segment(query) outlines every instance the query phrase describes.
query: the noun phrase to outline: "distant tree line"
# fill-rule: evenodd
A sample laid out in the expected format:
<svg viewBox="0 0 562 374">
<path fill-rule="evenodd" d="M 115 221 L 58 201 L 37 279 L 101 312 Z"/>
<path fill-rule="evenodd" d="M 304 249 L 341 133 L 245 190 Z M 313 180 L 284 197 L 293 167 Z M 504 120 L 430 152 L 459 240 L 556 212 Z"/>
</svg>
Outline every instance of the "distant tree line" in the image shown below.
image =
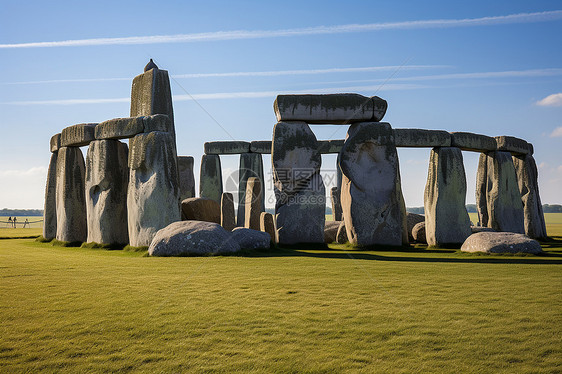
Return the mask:
<svg viewBox="0 0 562 374">
<path fill-rule="evenodd" d="M 35 209 L 1 209 L 0 212 L 0 216 L 42 216 L 43 214 L 43 210 Z"/>
</svg>

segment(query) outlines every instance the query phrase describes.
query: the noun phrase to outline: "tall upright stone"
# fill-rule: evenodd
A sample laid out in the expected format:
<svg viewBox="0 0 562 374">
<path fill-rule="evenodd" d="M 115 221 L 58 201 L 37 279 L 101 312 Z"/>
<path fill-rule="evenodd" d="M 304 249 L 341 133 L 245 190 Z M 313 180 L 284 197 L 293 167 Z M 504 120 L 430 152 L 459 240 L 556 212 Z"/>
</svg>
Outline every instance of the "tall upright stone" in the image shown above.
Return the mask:
<svg viewBox="0 0 562 374">
<path fill-rule="evenodd" d="M 262 212 L 260 216 L 260 231 L 266 232 L 270 234 L 271 242 L 275 244 L 277 241 L 276 236 L 276 232 L 275 227 L 274 218 L 272 214 L 267 212 Z"/>
<path fill-rule="evenodd" d="M 164 114 L 168 116 L 172 124 L 172 132 L 175 148 L 175 135 L 174 120 L 171 91 L 170 86 L 168 72 L 157 67 L 152 60 L 146 65 L 144 73 L 137 76 L 133 79 L 131 94 L 131 98 L 130 117 L 148 116 L 155 114 Z"/>
<path fill-rule="evenodd" d="M 149 246 L 157 231 L 180 219 L 178 176 L 176 161 L 177 157 L 173 138 L 170 133 L 156 131 L 135 136 L 130 142 L 129 161 L 130 174 L 127 197 L 128 219 L 128 226 L 130 246 Z"/>
<path fill-rule="evenodd" d="M 245 222 L 245 216 L 246 186 L 248 179 L 254 177 L 258 178 L 262 186 L 264 185 L 264 177 L 262 155 L 258 153 L 240 153 L 239 174 L 239 192 L 237 220 L 238 226 L 243 227 Z M 265 205 L 265 193 L 261 193 L 262 209 Z"/>
<path fill-rule="evenodd" d="M 60 241 L 69 242 L 84 242 L 87 237 L 87 225 L 85 195 L 85 167 L 83 155 L 79 147 L 61 147 L 58 152 L 56 171 L 56 200 L 57 230 L 56 239 Z"/>
<path fill-rule="evenodd" d="M 220 223 L 223 228 L 228 231 L 232 231 L 236 226 L 234 208 L 234 204 L 233 197 L 232 193 L 226 192 L 222 193 L 220 209 L 221 207 L 221 214 Z"/>
<path fill-rule="evenodd" d="M 485 185 L 486 193 L 485 197 L 486 201 L 486 213 L 488 217 L 487 227 L 491 227 L 497 231 L 524 233 L 524 220 L 523 205 L 516 175 L 514 164 L 510 153 L 503 151 L 493 151 L 486 154 L 486 180 Z M 478 188 L 483 189 L 482 184 L 478 182 Z M 477 205 L 482 207 L 482 198 Z"/>
<path fill-rule="evenodd" d="M 516 171 L 519 189 L 521 194 L 521 198 L 523 205 L 525 234 L 530 237 L 536 239 L 543 239 L 547 237 L 545 222 L 538 186 L 538 170 L 534 158 L 530 153 L 526 155 L 518 155 L 512 157 Z"/>
<path fill-rule="evenodd" d="M 188 198 L 195 197 L 195 184 L 193 168 L 194 166 L 194 158 L 190 156 L 178 156 L 178 173 L 180 193 L 180 200 L 182 201 Z"/>
<path fill-rule="evenodd" d="M 212 199 L 220 203 L 221 197 L 223 190 L 222 173 L 220 157 L 217 155 L 203 155 L 201 160 L 200 177 L 200 188 L 199 193 L 200 197 Z"/>
<path fill-rule="evenodd" d="M 128 148 L 126 144 L 116 140 L 95 140 L 90 143 L 86 158 L 86 167 L 85 190 L 88 230 L 87 241 L 108 244 L 125 244 L 129 243 L 127 220 L 127 193 L 129 173 L 128 166 Z"/>
<path fill-rule="evenodd" d="M 48 240 L 55 238 L 57 233 L 56 195 L 56 183 L 57 175 L 56 168 L 58 156 L 58 146 L 57 150 L 52 153 L 48 169 L 45 193 L 45 199 L 43 221 L 43 237 Z M 60 134 L 59 136 L 59 143 L 60 141 Z"/>
<path fill-rule="evenodd" d="M 244 227 L 256 230 L 260 230 L 260 216 L 263 210 L 263 195 L 261 183 L 260 179 L 256 177 L 252 177 L 247 180 L 246 186 L 245 203 L 245 216 Z"/>
<path fill-rule="evenodd" d="M 449 245 L 460 246 L 471 234 L 470 220 L 465 206 L 466 198 L 466 179 L 461 149 L 454 147 L 438 147 L 431 150 L 428 175 L 424 196 L 425 223 L 426 239 L 429 246 L 445 246 Z"/>
<path fill-rule="evenodd" d="M 340 196 L 340 192 L 338 188 L 339 187 L 332 187 L 330 192 L 331 196 L 332 209 L 332 213 L 334 221 L 341 221 L 342 219 L 342 210 Z"/>
<path fill-rule="evenodd" d="M 479 225 L 483 227 L 488 227 L 489 218 L 488 214 L 487 199 L 487 167 L 488 157 L 486 153 L 480 153 L 477 170 L 476 181 L 476 192 L 475 190 L 476 205 L 479 222 Z"/>
<path fill-rule="evenodd" d="M 277 237 L 280 244 L 311 243 L 324 243 L 325 203 L 325 187 L 320 173 L 321 159 L 316 137 L 305 122 L 280 122 L 275 125 L 273 132 L 272 151 L 272 159 L 274 186 L 276 201 L 275 209 L 276 213 Z"/>
<path fill-rule="evenodd" d="M 353 123 L 349 129 L 340 156 L 340 165 L 343 175 L 341 199 L 344 220 L 348 238 L 352 244 L 360 246 L 383 245 L 400 246 L 408 243 L 405 203 L 402 195 L 398 156 L 394 141 L 394 136 L 390 124 L 374 122 Z"/>
</svg>

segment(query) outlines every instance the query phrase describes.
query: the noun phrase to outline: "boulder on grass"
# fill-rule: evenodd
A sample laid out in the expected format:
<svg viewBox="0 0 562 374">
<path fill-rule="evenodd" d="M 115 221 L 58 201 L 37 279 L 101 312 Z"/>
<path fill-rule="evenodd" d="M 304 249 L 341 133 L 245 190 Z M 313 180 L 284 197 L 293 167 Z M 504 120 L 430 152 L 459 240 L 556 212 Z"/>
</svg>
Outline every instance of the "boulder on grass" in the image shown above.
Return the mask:
<svg viewBox="0 0 562 374">
<path fill-rule="evenodd" d="M 412 231 L 414 227 L 417 224 L 421 222 L 425 222 L 425 216 L 418 214 L 407 212 L 406 214 L 407 226 L 409 241 L 412 242 L 415 240 L 413 236 Z"/>
<path fill-rule="evenodd" d="M 150 245 L 148 251 L 149 255 L 154 256 L 181 256 L 198 255 L 223 254 L 236 252 L 240 250 L 240 246 L 237 241 L 233 239 L 232 235 L 217 223 L 198 221 L 179 221 L 171 224 L 157 232 Z"/>
<path fill-rule="evenodd" d="M 247 228 L 238 227 L 234 228 L 231 234 L 233 240 L 243 249 L 270 249 L 271 237 L 269 233 L 251 229 Z"/>
<path fill-rule="evenodd" d="M 324 235 L 324 239 L 325 243 L 331 243 L 336 241 L 336 237 L 338 229 L 341 223 L 341 221 L 325 221 Z"/>
<path fill-rule="evenodd" d="M 214 200 L 206 198 L 189 198 L 182 201 L 181 206 L 183 218 L 185 220 L 191 220 L 211 222 L 221 224 L 221 208 L 218 202 Z"/>
<path fill-rule="evenodd" d="M 479 232 L 471 235 L 463 244 L 460 251 L 467 252 L 503 253 L 527 253 L 538 254 L 542 253 L 542 248 L 538 242 L 522 234 L 506 232 Z"/>
<path fill-rule="evenodd" d="M 425 221 L 421 222 L 420 222 L 415 225 L 414 226 L 412 230 L 412 235 L 415 242 L 420 243 L 427 244 L 426 232 L 425 227 L 426 229 Z"/>
</svg>

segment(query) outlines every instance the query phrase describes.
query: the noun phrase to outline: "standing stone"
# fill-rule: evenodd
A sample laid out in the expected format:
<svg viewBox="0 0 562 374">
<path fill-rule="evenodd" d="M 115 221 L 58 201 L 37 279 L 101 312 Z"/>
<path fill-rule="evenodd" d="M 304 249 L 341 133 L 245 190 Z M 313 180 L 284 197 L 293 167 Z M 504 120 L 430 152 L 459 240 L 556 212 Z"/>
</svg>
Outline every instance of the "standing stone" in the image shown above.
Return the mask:
<svg viewBox="0 0 562 374">
<path fill-rule="evenodd" d="M 200 197 L 208 198 L 220 203 L 221 197 L 223 190 L 222 174 L 220 158 L 218 155 L 203 155 L 201 160 L 200 177 L 200 189 L 199 193 Z"/>
<path fill-rule="evenodd" d="M 83 155 L 79 147 L 61 147 L 58 152 L 58 156 L 56 168 L 56 200 L 57 230 L 56 239 L 65 242 L 84 242 L 87 237 L 87 225 L 85 195 L 85 167 Z"/>
<path fill-rule="evenodd" d="M 465 205 L 466 199 L 466 179 L 461 149 L 454 147 L 438 147 L 431 150 L 428 175 L 424 196 L 425 226 L 426 238 L 428 245 L 433 246 L 461 245 L 471 234 L 470 221 Z"/>
<path fill-rule="evenodd" d="M 155 114 L 164 114 L 168 116 L 172 124 L 172 130 L 173 144 L 175 149 L 175 138 L 174 119 L 172 102 L 172 98 L 168 74 L 167 70 L 160 70 L 154 63 L 148 64 L 144 73 L 137 76 L 133 79 L 131 94 L 131 98 L 130 117 L 148 116 Z"/>
<path fill-rule="evenodd" d="M 407 222 L 407 226 L 409 241 L 413 243 L 414 239 L 412 231 L 415 225 L 421 222 L 425 222 L 425 217 L 423 215 L 407 212 L 406 215 Z"/>
<path fill-rule="evenodd" d="M 58 151 L 58 150 L 61 146 L 61 133 L 59 133 L 54 135 L 53 135 L 50 140 L 50 151 L 53 153 Z"/>
<path fill-rule="evenodd" d="M 190 156 L 178 156 L 177 160 L 178 168 L 178 173 L 180 193 L 180 200 L 182 201 L 188 198 L 195 197 L 195 183 L 193 170 L 194 164 L 194 158 Z"/>
<path fill-rule="evenodd" d="M 239 198 L 238 213 L 237 218 L 238 226 L 242 227 L 245 223 L 245 206 L 246 186 L 248 179 L 254 177 L 258 178 L 262 186 L 264 185 L 264 177 L 262 155 L 258 153 L 240 153 L 239 176 Z M 265 207 L 265 193 L 261 193 L 262 207 Z"/>
<path fill-rule="evenodd" d="M 58 154 L 58 150 L 52 153 L 48 170 L 45 192 L 44 219 L 43 217 L 43 237 L 48 240 L 50 240 L 56 237 L 57 229 L 56 199 L 56 185 L 57 173 L 56 169 Z"/>
<path fill-rule="evenodd" d="M 333 215 L 333 220 L 336 221 L 342 221 L 342 210 L 340 198 L 340 192 L 337 187 L 332 187 L 330 192 L 331 192 L 332 211 Z"/>
<path fill-rule="evenodd" d="M 476 190 L 475 195 L 476 201 L 476 205 L 478 216 L 480 226 L 487 227 L 489 220 L 487 202 L 487 162 L 488 158 L 486 153 L 481 153 L 479 157 L 476 180 Z"/>
<path fill-rule="evenodd" d="M 247 180 L 245 199 L 245 220 L 244 227 L 256 230 L 260 230 L 260 216 L 263 209 L 263 196 L 260 178 L 252 177 Z"/>
<path fill-rule="evenodd" d="M 276 204 L 275 208 L 278 240 L 280 244 L 313 243 L 324 243 L 325 206 L 325 187 L 320 173 L 321 161 L 321 155 L 318 151 L 317 139 L 306 122 L 278 122 L 273 129 L 272 154 L 273 175 Z"/>
<path fill-rule="evenodd" d="M 523 207 L 514 165 L 510 153 L 503 151 L 494 151 L 486 154 L 486 206 L 488 218 L 487 227 L 490 227 L 498 231 L 520 233 L 524 233 L 524 218 Z M 482 220 L 480 225 L 484 226 Z"/>
<path fill-rule="evenodd" d="M 344 244 L 348 242 L 347 233 L 347 231 L 345 225 L 345 221 L 341 221 L 336 234 L 336 242 L 339 244 Z"/>
<path fill-rule="evenodd" d="M 128 218 L 128 226 L 130 241 L 130 245 L 136 247 L 149 245 L 157 231 L 180 219 L 178 176 L 176 163 L 177 157 L 173 138 L 169 132 L 151 132 L 144 134 L 139 134 L 132 139 L 130 144 L 129 161 L 130 174 L 127 198 Z"/>
<path fill-rule="evenodd" d="M 232 193 L 224 192 L 221 198 L 221 221 L 220 223 L 223 228 L 228 231 L 232 231 L 236 226 L 235 219 L 234 204 L 233 197 Z"/>
<path fill-rule="evenodd" d="M 544 216 L 538 186 L 538 170 L 534 159 L 532 155 L 524 155 L 512 156 L 517 176 L 520 193 L 524 211 L 524 222 L 525 234 L 531 238 L 538 239 L 543 239 L 547 237 Z"/>
<path fill-rule="evenodd" d="M 108 244 L 125 244 L 129 243 L 127 221 L 127 190 L 129 173 L 128 166 L 128 149 L 127 145 L 117 140 L 95 140 L 90 143 L 86 158 L 86 173 L 85 188 L 88 229 L 87 241 Z"/>
<path fill-rule="evenodd" d="M 270 235 L 272 244 L 277 242 L 276 237 L 276 232 L 275 227 L 274 218 L 272 214 L 267 212 L 262 212 L 260 215 L 260 231 L 266 232 Z"/>
<path fill-rule="evenodd" d="M 347 234 L 350 243 L 361 246 L 380 245 L 386 245 L 399 246 L 408 244 L 408 240 L 405 205 L 401 189 L 398 155 L 396 150 L 392 128 L 389 123 L 378 123 L 364 122 L 350 125 L 343 148 L 340 154 L 340 165 L 343 175 L 341 195 L 341 201 Z"/>
</svg>

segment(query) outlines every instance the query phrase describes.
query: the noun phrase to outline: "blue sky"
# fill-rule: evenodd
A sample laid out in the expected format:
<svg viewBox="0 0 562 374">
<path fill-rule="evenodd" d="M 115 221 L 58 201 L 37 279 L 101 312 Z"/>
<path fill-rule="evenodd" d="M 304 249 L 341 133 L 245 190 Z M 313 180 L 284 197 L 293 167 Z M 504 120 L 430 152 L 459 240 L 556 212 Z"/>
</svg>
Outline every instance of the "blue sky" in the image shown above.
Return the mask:
<svg viewBox="0 0 562 374">
<path fill-rule="evenodd" d="M 50 157 L 48 138 L 68 125 L 128 116 L 131 82 L 151 57 L 171 75 L 179 155 L 194 155 L 197 180 L 204 141 L 221 140 L 270 140 L 275 119 L 272 104 L 277 93 L 318 92 L 351 92 L 381 96 L 390 103 L 385 119 L 394 127 L 412 127 L 521 137 L 534 144 L 539 173 L 539 183 L 543 203 L 562 203 L 562 52 L 559 44 L 562 33 L 562 3 L 555 1 L 390 2 L 360 1 L 243 1 L 79 2 L 1 1 L 0 66 L 0 157 L 0 208 L 42 208 L 46 170 Z M 430 150 L 399 150 L 403 189 L 407 206 L 422 206 Z M 478 154 L 463 152 L 468 182 L 467 203 L 473 203 Z M 345 138 L 346 126 L 312 126 L 319 139 Z M 223 157 L 224 180 L 237 168 L 237 156 Z M 325 176 L 335 169 L 335 156 L 323 157 Z M 270 158 L 263 158 L 268 170 Z"/>
</svg>

